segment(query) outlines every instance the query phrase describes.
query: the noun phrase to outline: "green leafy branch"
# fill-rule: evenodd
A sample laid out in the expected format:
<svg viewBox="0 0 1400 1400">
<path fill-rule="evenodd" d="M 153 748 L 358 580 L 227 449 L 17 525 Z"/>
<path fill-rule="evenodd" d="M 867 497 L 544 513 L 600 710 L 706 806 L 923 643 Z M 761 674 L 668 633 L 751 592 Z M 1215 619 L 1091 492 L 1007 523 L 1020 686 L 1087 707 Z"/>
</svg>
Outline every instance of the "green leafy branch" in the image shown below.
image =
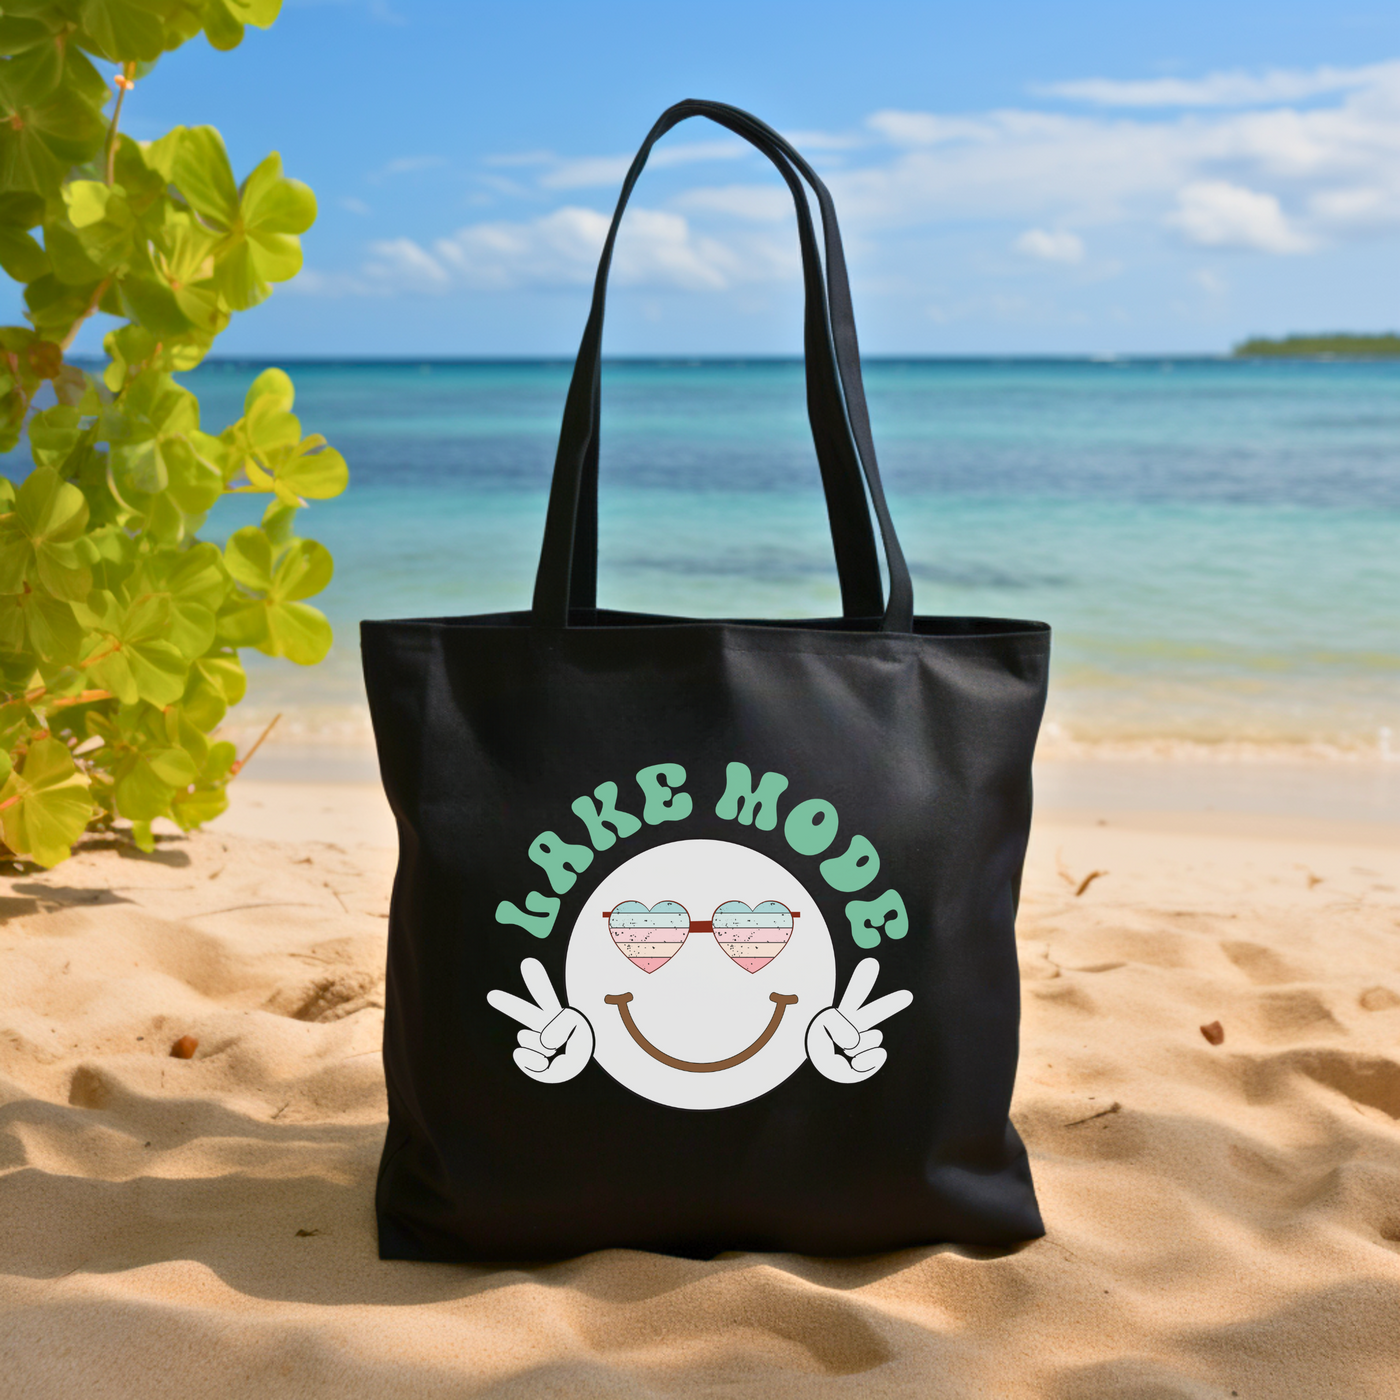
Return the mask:
<svg viewBox="0 0 1400 1400">
<path fill-rule="evenodd" d="M 124 103 L 157 59 L 202 32 L 216 50 L 236 47 L 249 24 L 266 29 L 278 16 L 278 0 L 8 0 L 0 11 L 0 267 L 23 287 L 28 326 L 0 327 L 0 452 L 27 438 L 34 468 L 18 488 L 0 478 L 0 836 L 7 851 L 49 866 L 64 858 L 85 829 L 127 819 L 138 846 L 152 848 L 151 822 L 163 816 L 188 829 L 222 812 L 237 755 L 215 732 L 247 688 L 238 650 L 249 647 L 308 666 L 324 659 L 332 640 L 329 622 L 308 601 L 331 582 L 330 552 L 294 532 L 298 511 L 346 489 L 347 463 L 320 435 L 303 435 L 290 377 L 270 368 L 250 387 L 241 419 L 216 434 L 202 429 L 199 400 L 174 377 L 200 364 L 233 315 L 256 306 L 301 268 L 300 237 L 316 218 L 315 196 L 269 155 L 238 183 L 217 130 L 180 126 L 155 142 L 139 143 L 119 130 Z M 223 550 L 197 536 L 215 502 L 235 492 L 270 496 L 260 524 L 238 530 Z M 96 377 L 65 358 L 81 327 L 99 311 L 121 322 L 103 339 L 108 363 Z M 117 65 L 110 87 L 96 64 Z"/>
</svg>

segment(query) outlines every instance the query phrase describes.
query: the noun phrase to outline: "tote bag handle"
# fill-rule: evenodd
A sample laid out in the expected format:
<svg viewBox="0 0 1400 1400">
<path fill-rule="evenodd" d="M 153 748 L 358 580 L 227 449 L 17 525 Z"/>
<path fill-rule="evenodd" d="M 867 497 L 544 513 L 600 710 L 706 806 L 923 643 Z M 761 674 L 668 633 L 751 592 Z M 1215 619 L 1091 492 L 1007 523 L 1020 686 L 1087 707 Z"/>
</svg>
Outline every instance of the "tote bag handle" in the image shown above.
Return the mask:
<svg viewBox="0 0 1400 1400">
<path fill-rule="evenodd" d="M 854 458 L 837 380 L 822 269 L 805 192 L 787 157 L 757 125 L 751 125 L 745 136 L 771 159 L 789 185 L 795 204 L 802 259 L 806 308 L 804 335 L 809 420 L 824 487 L 845 616 L 871 619 L 884 609 L 878 559 L 863 486 Z M 593 608 L 596 600 L 597 484 L 601 392 L 597 377 L 591 382 L 591 415 L 575 522 L 569 605 L 572 611 Z M 633 167 L 638 174 L 656 138 L 685 114 L 658 122 Z M 561 461 L 573 460 L 578 446 L 561 435 Z M 756 121 L 736 109 L 728 109 L 731 117 L 751 124 Z M 681 106 L 721 110 L 717 104 L 688 103 Z"/>
<path fill-rule="evenodd" d="M 667 110 L 650 131 L 627 174 L 601 255 L 592 302 L 565 405 L 533 604 L 533 617 L 538 626 L 567 626 L 571 611 L 593 609 L 596 595 L 598 453 L 601 394 L 601 346 L 608 271 L 621 218 L 653 145 L 671 128 L 692 116 L 706 116 L 750 142 L 773 162 L 793 193 L 803 257 L 806 306 L 804 342 L 807 364 L 809 416 L 823 478 L 845 614 L 849 618 L 881 617 L 881 631 L 910 632 L 913 627 L 912 585 L 880 481 L 862 382 L 854 318 L 838 222 L 829 192 L 810 166 L 786 140 L 752 115 L 725 104 L 689 99 Z M 826 261 L 825 286 L 806 194 L 798 173 L 815 192 L 822 218 Z M 889 602 L 884 600 L 867 503 L 867 489 L 879 526 L 890 582 Z"/>
</svg>

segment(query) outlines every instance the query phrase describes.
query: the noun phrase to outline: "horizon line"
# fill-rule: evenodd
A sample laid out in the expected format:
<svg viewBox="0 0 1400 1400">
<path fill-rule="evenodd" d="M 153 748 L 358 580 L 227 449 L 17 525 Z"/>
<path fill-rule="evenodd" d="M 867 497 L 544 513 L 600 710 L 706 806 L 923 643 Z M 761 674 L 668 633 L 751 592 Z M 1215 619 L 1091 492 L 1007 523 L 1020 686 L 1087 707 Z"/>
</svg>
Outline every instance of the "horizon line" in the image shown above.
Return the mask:
<svg viewBox="0 0 1400 1400">
<path fill-rule="evenodd" d="M 493 365 L 520 364 L 574 364 L 576 357 L 566 354 L 495 354 L 473 355 L 433 354 L 378 355 L 286 354 L 255 352 L 206 356 L 195 369 L 211 364 L 248 365 L 273 363 L 384 366 L 406 366 L 430 364 Z M 1152 351 L 1144 352 L 994 352 L 879 354 L 861 354 L 862 363 L 1074 362 L 1089 363 L 1188 361 L 1210 362 L 1272 357 L 1240 356 L 1231 351 Z M 746 363 L 801 364 L 806 360 L 802 353 L 780 354 L 744 353 L 689 354 L 684 352 L 628 355 L 603 355 L 603 363 L 697 365 Z M 69 354 L 70 363 L 106 363 L 107 357 L 89 353 Z"/>
</svg>

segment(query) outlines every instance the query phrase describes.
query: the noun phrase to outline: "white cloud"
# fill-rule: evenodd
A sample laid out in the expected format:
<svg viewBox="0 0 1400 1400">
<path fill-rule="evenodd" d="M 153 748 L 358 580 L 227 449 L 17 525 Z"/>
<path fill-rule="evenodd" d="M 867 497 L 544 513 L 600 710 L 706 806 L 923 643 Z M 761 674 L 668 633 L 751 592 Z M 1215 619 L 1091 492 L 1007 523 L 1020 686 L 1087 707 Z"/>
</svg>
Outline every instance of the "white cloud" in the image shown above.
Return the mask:
<svg viewBox="0 0 1400 1400">
<path fill-rule="evenodd" d="M 549 152 L 529 152 L 516 155 L 500 155 L 488 157 L 487 164 L 500 167 L 539 167 L 538 185 L 546 189 L 569 189 L 620 186 L 634 158 L 634 153 L 595 157 L 565 158 Z M 656 146 L 648 158 L 648 169 L 665 168 L 695 163 L 737 159 L 753 151 L 748 144 L 735 137 L 710 141 Z"/>
<path fill-rule="evenodd" d="M 986 120 L 946 117 L 930 113 L 883 110 L 871 115 L 865 123 L 869 128 L 896 145 L 913 146 L 928 146 L 957 141 L 985 142 L 995 138 L 995 125 Z"/>
<path fill-rule="evenodd" d="M 1201 181 L 1188 185 L 1180 191 L 1178 207 L 1168 218 L 1191 242 L 1205 246 L 1248 249 L 1277 254 L 1298 253 L 1308 250 L 1309 241 L 1293 229 L 1274 195 L 1253 190 L 1224 181 Z"/>
<path fill-rule="evenodd" d="M 867 144 L 867 137 L 853 133 L 833 133 L 814 130 L 784 131 L 785 138 L 797 149 L 803 153 L 822 151 L 836 152 L 850 150 Z"/>
<path fill-rule="evenodd" d="M 674 207 L 690 211 L 724 214 L 755 222 L 770 223 L 794 217 L 794 205 L 790 191 L 783 184 L 759 185 L 755 184 L 700 188 L 685 192 L 673 200 Z"/>
<path fill-rule="evenodd" d="M 1313 70 L 1273 70 L 1259 75 L 1239 70 L 1209 74 L 1199 79 L 1165 78 L 1123 81 L 1097 78 L 1038 86 L 1039 93 L 1106 106 L 1129 107 L 1246 107 L 1296 101 L 1331 93 L 1360 90 L 1395 77 L 1398 64 L 1382 64 L 1350 68 L 1321 67 Z"/>
<path fill-rule="evenodd" d="M 608 215 L 579 206 L 566 206 L 533 220 L 483 222 L 466 226 L 426 248 L 404 237 L 371 245 L 373 259 L 363 270 L 374 286 L 392 284 L 407 290 L 438 292 L 454 289 L 507 290 L 528 286 L 570 286 L 591 284 L 609 224 Z M 796 259 L 780 246 L 753 239 L 724 241 L 695 234 L 685 217 L 672 211 L 638 208 L 629 211 L 616 247 L 614 278 L 619 284 L 695 290 L 723 290 L 740 283 L 793 276 Z"/>
<path fill-rule="evenodd" d="M 366 177 L 372 183 L 381 183 L 386 179 L 442 167 L 447 164 L 446 158 L 438 155 L 416 155 L 394 158 Z"/>
<path fill-rule="evenodd" d="M 1016 249 L 1027 255 L 1040 260 L 1076 265 L 1084 260 L 1085 248 L 1082 238 L 1072 232 L 1065 230 L 1047 230 L 1033 227 L 1021 234 L 1015 242 Z"/>
<path fill-rule="evenodd" d="M 369 246 L 374 259 L 366 265 L 365 271 L 368 276 L 422 289 L 442 289 L 450 280 L 442 265 L 409 238 L 401 237 L 396 239 L 376 241 Z"/>
<path fill-rule="evenodd" d="M 1116 275 L 1132 265 L 1131 238 L 1159 243 L 1165 228 L 1187 245 L 1263 255 L 1303 254 L 1355 239 L 1393 237 L 1400 229 L 1400 61 L 1366 66 L 1119 83 L 1097 78 L 1055 85 L 1055 94 L 1128 110 L 1071 112 L 1028 106 L 959 114 L 887 110 L 876 112 L 852 133 L 802 136 L 837 199 L 853 256 L 868 288 L 900 286 L 921 304 L 942 303 L 915 268 L 892 281 L 881 256 L 895 241 L 956 227 L 1031 258 L 1080 268 L 1078 279 Z M 374 245 L 370 263 L 351 279 L 357 288 L 424 290 L 587 285 L 608 224 L 606 209 L 630 156 L 565 157 L 535 151 L 490 159 L 477 178 L 530 214 L 470 224 L 443 238 L 398 238 Z M 690 188 L 661 206 L 629 210 L 618 249 L 617 280 L 654 287 L 721 290 L 795 275 L 798 262 L 788 193 L 774 174 L 748 184 L 745 179 Z M 728 137 L 657 148 L 652 159 L 660 166 L 695 165 L 751 157 L 755 172 L 763 162 L 744 142 Z M 1114 227 L 1115 263 L 1091 264 L 1085 244 L 1099 246 L 1096 231 Z M 436 157 L 405 157 L 386 166 L 380 177 L 423 168 Z M 328 275 L 319 284 L 328 292 L 349 285 Z M 540 199 L 567 201 L 539 215 Z M 596 200 L 561 192 L 597 188 Z"/>
<path fill-rule="evenodd" d="M 1308 107 L 1280 105 L 1253 111 L 1189 111 L 1165 115 L 1079 114 L 1013 108 L 956 116 L 927 112 L 881 111 L 868 118 L 867 129 L 882 141 L 847 168 L 829 172 L 828 181 L 848 222 L 866 233 L 968 220 L 1005 219 L 1040 228 L 1070 225 L 1082 231 L 1105 223 L 1157 227 L 1175 209 L 1187 234 L 1273 252 L 1315 247 L 1400 226 L 1400 62 L 1360 69 L 1319 71 L 1307 76 L 1316 88 L 1330 84 L 1337 94 L 1329 103 Z M 1227 221 L 1221 196 L 1194 194 L 1181 204 L 1181 192 L 1190 186 L 1224 184 L 1277 201 L 1278 211 L 1235 199 L 1233 221 Z M 1258 79 L 1261 92 L 1283 85 L 1268 74 Z M 1224 92 L 1224 84 L 1207 77 L 1205 91 Z M 698 209 L 707 196 L 690 195 Z"/>
</svg>

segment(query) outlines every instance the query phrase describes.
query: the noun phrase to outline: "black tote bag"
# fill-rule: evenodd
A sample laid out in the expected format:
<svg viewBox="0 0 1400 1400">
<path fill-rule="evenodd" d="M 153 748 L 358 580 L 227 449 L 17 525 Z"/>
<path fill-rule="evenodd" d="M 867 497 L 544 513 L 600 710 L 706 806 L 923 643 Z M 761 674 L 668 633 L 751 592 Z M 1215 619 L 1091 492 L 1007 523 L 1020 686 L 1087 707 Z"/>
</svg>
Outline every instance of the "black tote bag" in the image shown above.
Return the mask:
<svg viewBox="0 0 1400 1400">
<path fill-rule="evenodd" d="M 798 152 L 758 119 L 724 104 L 687 100 L 661 116 L 629 170 L 601 258 L 593 302 L 566 402 L 532 610 L 527 612 L 363 624 L 364 669 L 384 784 L 400 830 L 400 855 L 390 918 L 384 1055 L 390 1119 L 375 1201 L 384 1258 L 523 1262 L 622 1246 L 702 1257 L 737 1248 L 848 1256 L 941 1241 L 1004 1245 L 1043 1233 L 1024 1149 L 1007 1116 L 1016 1068 L 1019 1001 L 1013 927 L 1031 811 L 1030 765 L 1048 682 L 1049 627 L 1037 622 L 914 615 L 911 584 L 876 469 L 839 230 L 829 193 Z M 696 620 L 610 611 L 595 606 L 601 338 L 606 280 L 621 215 L 653 143 L 679 121 L 703 114 L 768 155 L 793 192 L 804 265 L 808 406 L 840 577 L 843 617 L 789 622 Z M 815 193 L 823 227 L 819 243 L 802 181 Z M 888 595 L 883 587 L 872 510 L 886 559 Z"/>
</svg>

